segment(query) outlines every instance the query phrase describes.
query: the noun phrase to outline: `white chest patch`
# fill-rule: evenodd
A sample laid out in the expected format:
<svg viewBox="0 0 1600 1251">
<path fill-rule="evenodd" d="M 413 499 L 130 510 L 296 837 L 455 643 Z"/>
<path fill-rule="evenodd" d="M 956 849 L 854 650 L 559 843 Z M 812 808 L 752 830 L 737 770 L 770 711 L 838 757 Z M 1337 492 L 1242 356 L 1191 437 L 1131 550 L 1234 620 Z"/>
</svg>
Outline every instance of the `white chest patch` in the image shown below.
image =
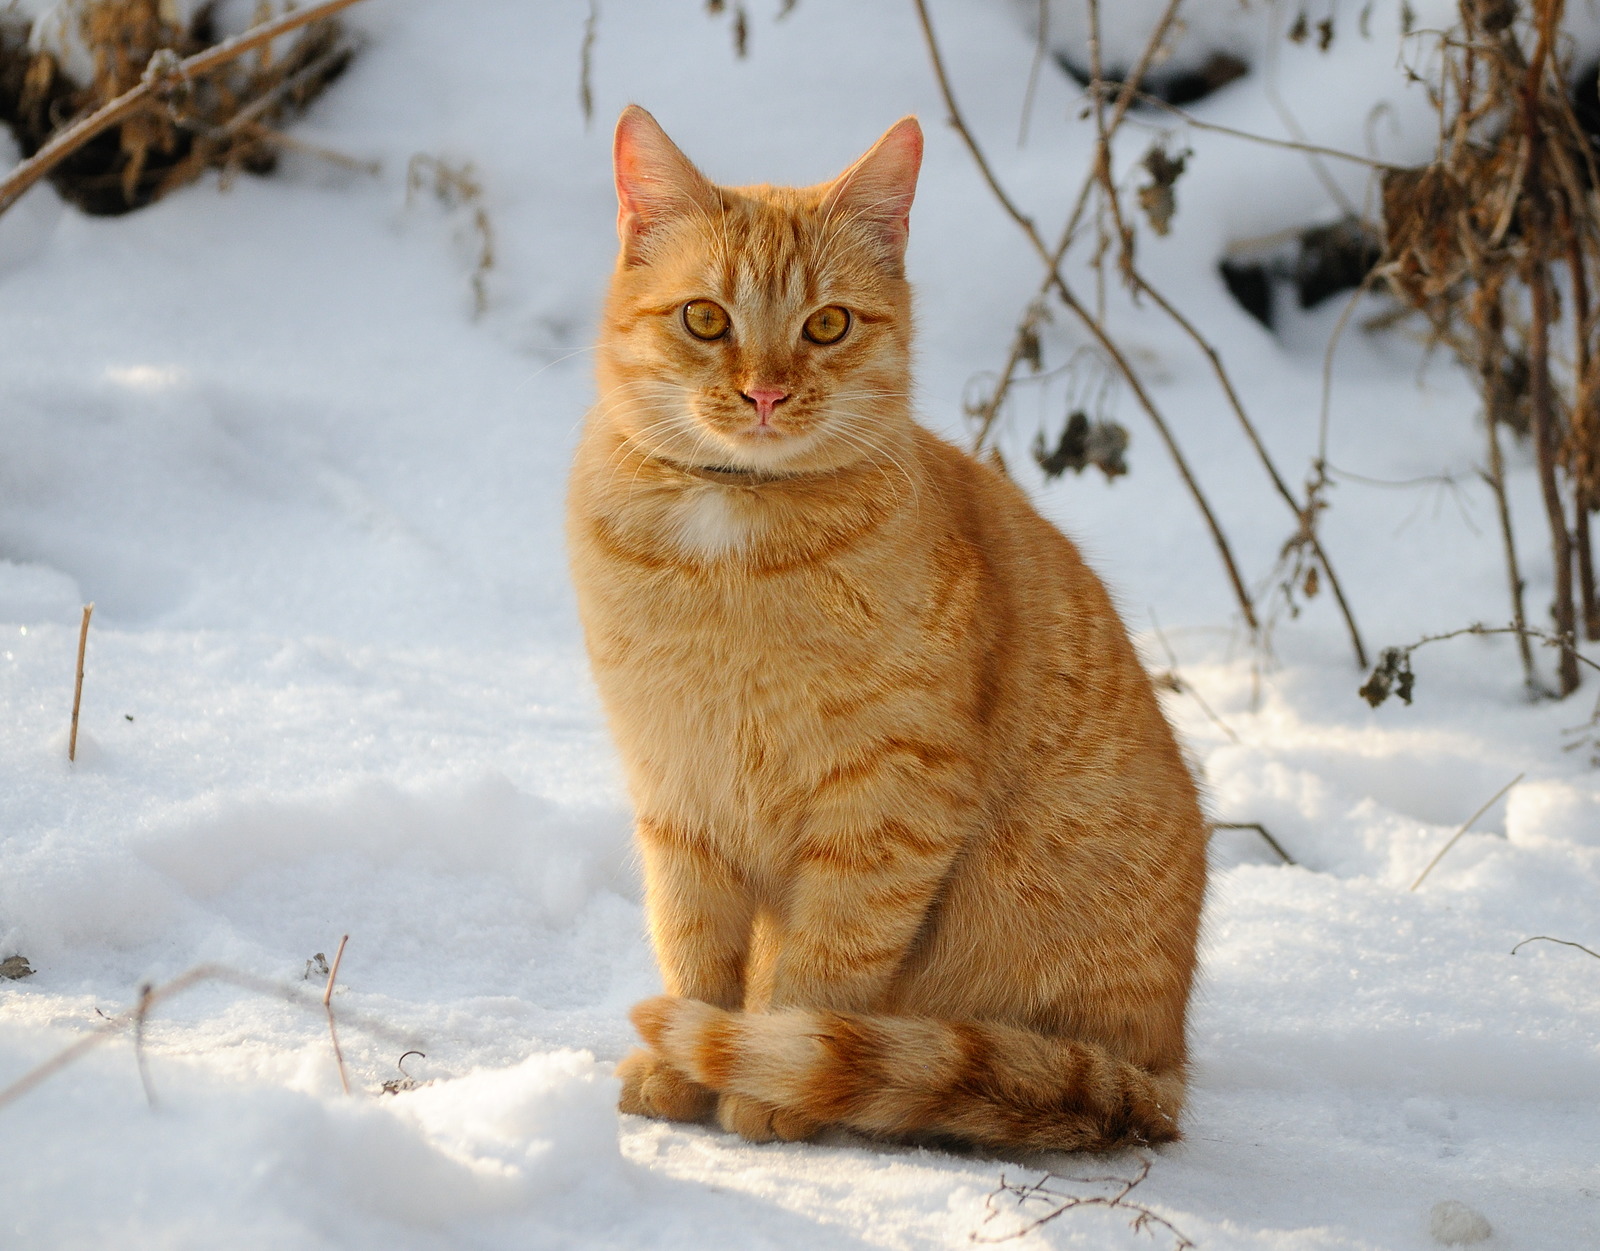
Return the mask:
<svg viewBox="0 0 1600 1251">
<path fill-rule="evenodd" d="M 704 556 L 718 556 L 737 551 L 743 547 L 748 538 L 748 524 L 737 514 L 735 505 L 727 493 L 719 488 L 688 492 L 679 507 L 679 542 L 684 549 Z"/>
</svg>

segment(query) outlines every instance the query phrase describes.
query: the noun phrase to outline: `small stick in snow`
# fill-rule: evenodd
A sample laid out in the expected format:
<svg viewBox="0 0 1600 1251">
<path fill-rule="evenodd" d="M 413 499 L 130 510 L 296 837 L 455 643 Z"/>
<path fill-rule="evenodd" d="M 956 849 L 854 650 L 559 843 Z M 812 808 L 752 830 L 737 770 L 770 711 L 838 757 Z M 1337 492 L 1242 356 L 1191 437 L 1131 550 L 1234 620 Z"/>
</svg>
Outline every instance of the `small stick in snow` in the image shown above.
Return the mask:
<svg viewBox="0 0 1600 1251">
<path fill-rule="evenodd" d="M 1258 833 L 1271 848 L 1288 865 L 1296 867 L 1297 863 L 1283 847 L 1262 824 L 1253 822 L 1235 823 L 1213 822 L 1210 827 L 1213 830 L 1223 829 L 1230 830 L 1252 830 Z"/>
<path fill-rule="evenodd" d="M 149 1008 L 151 1004 L 154 987 L 152 983 L 146 982 L 139 987 L 139 1000 L 135 1010 L 135 1050 L 136 1062 L 140 1078 L 149 1107 L 153 1110 L 158 1106 L 147 1067 L 144 1049 L 144 1031 Z"/>
<path fill-rule="evenodd" d="M 69 741 L 69 762 L 75 762 L 76 746 L 77 741 L 84 673 L 87 636 L 94 605 L 92 601 L 83 607 L 77 656 L 75 691 L 72 708 Z"/>
<path fill-rule="evenodd" d="M 331 1005 L 331 998 L 345 947 L 350 936 L 346 933 L 341 939 L 332 964 L 322 1001 L 326 1014 L 333 1047 L 343 1091 L 348 1096 L 351 1092 L 341 1047 L 338 1039 L 334 1015 Z"/>
<path fill-rule="evenodd" d="M 1516 777 L 1502 787 L 1471 816 L 1455 833 L 1433 858 L 1410 887 L 1410 891 L 1416 891 L 1428 875 L 1444 856 L 1481 816 L 1486 812 L 1504 795 L 1525 777 L 1525 773 L 1519 773 Z"/>
<path fill-rule="evenodd" d="M 1536 935 L 1523 940 L 1511 949 L 1510 954 L 1515 955 L 1523 946 L 1536 941 L 1546 941 L 1575 948 L 1600 960 L 1600 953 L 1593 950 L 1582 944 L 1571 941 L 1544 935 Z"/>
</svg>

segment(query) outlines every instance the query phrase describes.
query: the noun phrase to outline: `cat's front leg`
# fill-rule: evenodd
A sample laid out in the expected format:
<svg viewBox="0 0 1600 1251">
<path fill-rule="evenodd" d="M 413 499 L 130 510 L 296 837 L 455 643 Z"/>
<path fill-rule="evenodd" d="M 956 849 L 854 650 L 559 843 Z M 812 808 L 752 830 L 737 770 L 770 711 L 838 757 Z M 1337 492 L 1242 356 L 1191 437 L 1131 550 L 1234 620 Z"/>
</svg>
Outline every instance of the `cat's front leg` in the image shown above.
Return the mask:
<svg viewBox="0 0 1600 1251">
<path fill-rule="evenodd" d="M 745 967 L 754 909 L 752 901 L 718 851 L 708 831 L 659 818 L 640 817 L 636 831 L 644 868 L 647 913 L 652 942 L 667 992 L 734 1010 L 742 1004 Z M 624 1084 L 618 1107 L 623 1112 L 681 1121 L 707 1120 L 716 1106 L 716 1094 L 688 1078 L 645 1049 L 635 1049 L 618 1067 L 617 1074 Z"/>
<path fill-rule="evenodd" d="M 970 760 L 957 746 L 898 735 L 871 743 L 838 761 L 816 789 L 794 848 L 781 923 L 771 1006 L 795 1006 L 869 1012 L 880 1006 L 953 862 L 978 818 L 977 790 Z"/>
</svg>

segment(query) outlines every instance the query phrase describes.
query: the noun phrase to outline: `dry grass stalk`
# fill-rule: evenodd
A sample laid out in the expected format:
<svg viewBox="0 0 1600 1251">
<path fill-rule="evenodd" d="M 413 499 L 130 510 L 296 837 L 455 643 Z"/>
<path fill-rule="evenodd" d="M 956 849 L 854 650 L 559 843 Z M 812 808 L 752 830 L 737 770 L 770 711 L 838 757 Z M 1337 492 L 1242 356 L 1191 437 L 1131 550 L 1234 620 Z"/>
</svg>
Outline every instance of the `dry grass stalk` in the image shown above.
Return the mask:
<svg viewBox="0 0 1600 1251">
<path fill-rule="evenodd" d="M 75 688 L 72 707 L 69 737 L 69 762 L 75 762 L 85 665 L 87 639 L 94 603 L 90 602 L 83 607 L 77 653 Z"/>
<path fill-rule="evenodd" d="M 351 1092 L 345 1064 L 337 1033 L 335 1018 L 331 1002 L 337 976 L 349 935 L 345 934 L 341 938 L 329 974 L 322 1000 L 322 1004 L 326 1015 L 331 1039 L 343 1092 L 348 1096 Z"/>
<path fill-rule="evenodd" d="M 1231 830 L 1248 830 L 1256 832 L 1282 860 L 1287 865 L 1296 867 L 1297 863 L 1293 858 L 1263 824 L 1252 822 L 1237 823 L 1221 822 L 1212 822 L 1210 828 L 1214 830 L 1222 829 Z"/>
<path fill-rule="evenodd" d="M 0 107 L 27 156 L 0 184 L 0 212 L 42 178 L 49 175 L 64 196 L 89 212 L 116 213 L 146 204 L 210 168 L 263 172 L 273 167 L 278 147 L 270 124 L 303 108 L 345 68 L 355 50 L 332 15 L 360 0 L 328 0 L 288 12 L 220 43 L 213 42 L 212 5 L 203 5 L 186 27 L 168 21 L 158 0 L 88 0 L 80 11 L 80 37 L 95 59 L 91 83 L 69 82 L 49 51 L 28 52 L 24 34 L 13 27 L 0 33 Z M 272 42 L 305 27 L 282 56 L 273 57 Z M 251 51 L 258 54 L 246 67 L 236 63 Z"/>
<path fill-rule="evenodd" d="M 1516 777 L 1502 787 L 1462 824 L 1443 847 L 1435 855 L 1410 887 L 1410 891 L 1416 891 L 1435 867 L 1480 817 L 1484 815 L 1496 802 L 1525 777 L 1525 773 L 1519 773 Z"/>
</svg>

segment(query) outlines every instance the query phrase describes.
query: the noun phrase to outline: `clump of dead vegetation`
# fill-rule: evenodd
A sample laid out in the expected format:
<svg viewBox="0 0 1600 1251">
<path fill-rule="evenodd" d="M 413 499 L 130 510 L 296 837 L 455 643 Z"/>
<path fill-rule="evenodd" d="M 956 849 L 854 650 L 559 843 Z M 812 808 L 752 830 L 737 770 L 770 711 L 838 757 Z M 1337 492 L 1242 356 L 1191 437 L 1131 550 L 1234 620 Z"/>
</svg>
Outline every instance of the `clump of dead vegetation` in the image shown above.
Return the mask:
<svg viewBox="0 0 1600 1251">
<path fill-rule="evenodd" d="M 144 84 L 160 83 L 127 117 L 76 146 L 53 166 L 48 176 L 64 198 L 91 214 L 117 214 L 146 205 L 213 168 L 230 178 L 239 172 L 270 173 L 284 147 L 297 146 L 280 127 L 309 106 L 348 66 L 357 48 L 348 30 L 333 17 L 309 22 L 289 37 L 264 43 L 201 74 L 183 73 L 185 63 L 220 44 L 214 4 L 201 4 L 185 22 L 171 0 L 84 0 L 68 9 L 59 42 L 80 44 L 93 68 L 86 82 L 72 76 L 62 57 L 13 12 L 0 17 L 0 118 L 11 128 L 25 157 L 31 158 L 60 134 Z M 274 6 L 262 2 L 254 15 L 258 25 L 276 16 Z"/>
<path fill-rule="evenodd" d="M 1477 382 L 1486 414 L 1487 474 L 1499 510 L 1513 620 L 1528 685 L 1537 688 L 1519 570 L 1505 485 L 1503 431 L 1532 438 L 1552 554 L 1559 693 L 1565 696 L 1578 686 L 1578 597 L 1588 640 L 1600 640 L 1600 601 L 1597 597 L 1588 518 L 1600 505 L 1600 364 L 1592 347 L 1600 286 L 1600 184 L 1594 149 L 1574 110 L 1562 40 L 1563 0 L 1461 0 L 1457 29 L 1422 36 L 1438 40 L 1438 75 L 1427 85 L 1440 118 L 1440 140 L 1432 163 L 1386 172 L 1383 183 L 1386 260 L 1380 272 L 1403 305 L 1424 315 L 1437 339 L 1450 347 Z"/>
</svg>

